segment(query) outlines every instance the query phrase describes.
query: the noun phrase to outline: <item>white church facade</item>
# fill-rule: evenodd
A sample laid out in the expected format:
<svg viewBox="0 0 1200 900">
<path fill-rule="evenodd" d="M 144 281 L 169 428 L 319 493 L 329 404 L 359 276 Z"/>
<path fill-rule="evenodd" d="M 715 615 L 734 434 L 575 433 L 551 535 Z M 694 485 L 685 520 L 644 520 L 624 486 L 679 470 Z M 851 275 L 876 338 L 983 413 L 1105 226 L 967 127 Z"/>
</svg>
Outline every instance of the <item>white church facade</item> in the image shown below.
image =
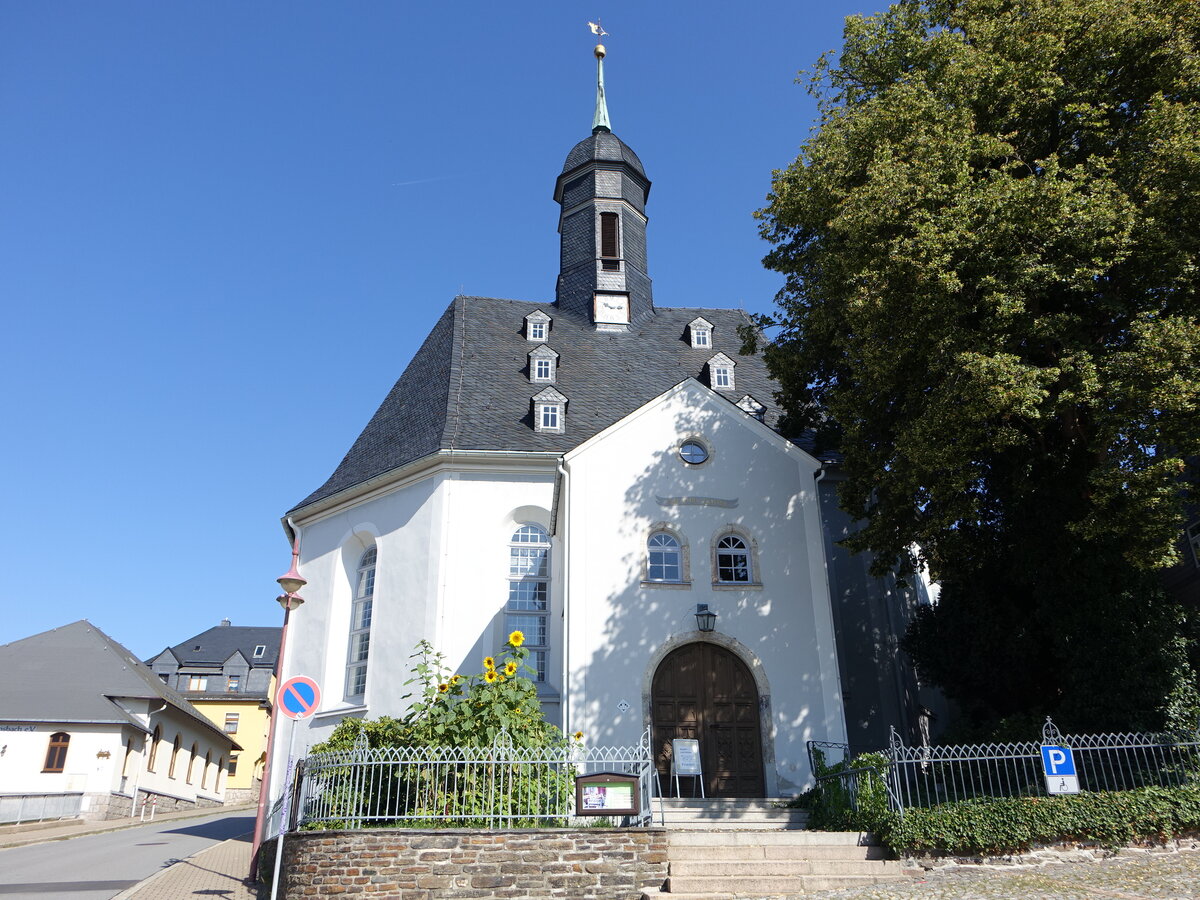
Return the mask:
<svg viewBox="0 0 1200 900">
<path fill-rule="evenodd" d="M 556 183 L 562 254 L 554 303 L 459 296 L 449 307 L 329 480 L 286 515 L 285 526 L 298 547 L 306 603 L 291 614 L 281 678 L 308 674 L 322 684 L 322 701 L 299 743 L 320 742 L 345 716 L 401 715 L 413 645 L 425 638 L 459 671 L 475 673 L 513 629 L 524 632 L 546 718 L 592 745 L 632 745 L 649 728 L 663 774 L 671 737 L 698 738 L 710 796 L 795 795 L 810 782 L 806 740 L 873 742 L 891 724 L 913 733 L 922 712 L 915 683 L 894 646 L 910 596 L 875 578 L 833 544 L 853 524 L 838 518 L 826 464 L 777 431 L 776 388 L 759 355 L 743 354 L 739 327 L 751 324 L 742 311 L 655 306 L 648 273 L 645 206 L 650 183 L 635 153 L 610 131 L 601 93 L 592 134 L 573 148 Z M 272 768 L 281 772 L 285 742 L 278 742 Z"/>
</svg>

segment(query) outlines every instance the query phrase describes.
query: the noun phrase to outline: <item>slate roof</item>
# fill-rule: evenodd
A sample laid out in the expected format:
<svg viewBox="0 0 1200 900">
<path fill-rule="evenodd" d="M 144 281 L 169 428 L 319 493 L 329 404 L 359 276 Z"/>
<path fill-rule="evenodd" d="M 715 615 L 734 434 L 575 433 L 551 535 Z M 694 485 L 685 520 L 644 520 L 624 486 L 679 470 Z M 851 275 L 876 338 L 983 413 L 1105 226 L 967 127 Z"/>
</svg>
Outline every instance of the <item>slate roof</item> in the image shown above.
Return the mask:
<svg viewBox="0 0 1200 900">
<path fill-rule="evenodd" d="M 182 666 L 191 665 L 220 666 L 238 651 L 253 668 L 274 668 L 280 647 L 281 627 L 265 627 L 221 625 L 209 629 L 164 651 L 170 651 Z M 266 649 L 262 657 L 255 659 L 252 653 L 257 645 L 265 645 Z"/>
<path fill-rule="evenodd" d="M 453 301 L 331 477 L 293 509 L 299 509 L 437 451 L 452 450 L 569 451 L 690 376 L 707 385 L 707 361 L 720 351 L 735 361 L 735 389 L 718 393 L 734 405 L 747 393 L 766 407 L 764 422 L 774 428 L 781 413 L 774 399 L 778 385 L 769 377 L 761 355 L 742 356 L 737 328 L 751 321 L 740 309 L 658 308 L 623 332 L 597 331 L 594 325 L 558 313 L 556 305 L 480 297 L 458 297 Z M 555 388 L 568 398 L 565 434 L 533 431 L 531 398 L 547 385 L 529 382 L 528 353 L 543 344 L 559 354 Z M 525 340 L 524 317 L 540 308 L 553 318 L 546 342 Z M 691 348 L 688 324 L 700 315 L 714 325 L 712 347 Z"/>
<path fill-rule="evenodd" d="M 166 685 L 127 649 L 87 620 L 81 620 L 0 647 L 0 669 L 8 676 L 0 697 L 0 721 L 70 723 L 129 724 L 144 732 L 145 726 L 118 705 L 113 698 L 162 699 L 196 721 L 209 731 L 228 739 L 226 735 L 177 692 Z"/>
<path fill-rule="evenodd" d="M 565 174 L 593 160 L 627 163 L 645 178 L 644 167 L 635 152 L 613 133 L 606 131 L 599 131 L 579 142 L 567 155 L 562 172 Z"/>
</svg>

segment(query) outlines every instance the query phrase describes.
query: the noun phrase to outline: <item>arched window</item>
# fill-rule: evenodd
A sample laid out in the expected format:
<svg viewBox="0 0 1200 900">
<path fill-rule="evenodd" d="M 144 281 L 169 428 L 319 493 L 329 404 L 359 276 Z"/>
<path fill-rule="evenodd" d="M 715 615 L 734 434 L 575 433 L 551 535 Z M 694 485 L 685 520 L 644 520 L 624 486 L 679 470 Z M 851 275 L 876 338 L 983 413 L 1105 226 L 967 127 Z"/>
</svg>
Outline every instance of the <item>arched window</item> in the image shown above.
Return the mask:
<svg viewBox="0 0 1200 900">
<path fill-rule="evenodd" d="M 194 767 L 197 755 L 197 743 L 192 744 L 188 763 L 186 777 L 186 784 L 192 784 L 193 780 Z"/>
<path fill-rule="evenodd" d="M 716 581 L 722 583 L 751 583 L 750 555 L 745 541 L 740 536 L 728 534 L 718 540 L 716 554 Z"/>
<path fill-rule="evenodd" d="M 548 646 L 550 559 L 550 540 L 546 531 L 537 525 L 523 525 L 514 532 L 510 541 L 508 581 L 508 598 L 506 606 L 506 634 L 518 629 L 525 635 L 525 647 L 531 651 L 527 663 L 537 671 L 536 680 L 543 683 L 546 679 Z"/>
<path fill-rule="evenodd" d="M 203 769 L 201 775 L 201 789 L 207 789 L 208 772 L 211 764 L 211 750 L 206 752 Z"/>
<path fill-rule="evenodd" d="M 682 557 L 680 543 L 673 535 L 665 532 L 657 532 L 651 536 L 648 542 L 647 581 L 679 583 L 682 579 Z"/>
<path fill-rule="evenodd" d="M 151 772 L 155 772 L 158 750 L 162 735 L 162 730 L 161 725 L 156 725 L 151 738 L 150 752 L 147 770 Z"/>
<path fill-rule="evenodd" d="M 225 764 L 225 759 L 222 755 L 219 759 L 214 777 L 214 791 L 219 793 L 221 789 L 222 777 Z"/>
<path fill-rule="evenodd" d="M 52 773 L 60 773 L 64 771 L 65 763 L 70 739 L 70 735 L 64 732 L 56 732 L 50 736 L 43 772 Z"/>
<path fill-rule="evenodd" d="M 360 699 L 364 696 L 367 676 L 377 555 L 376 547 L 371 547 L 361 557 L 357 570 L 351 616 L 345 693 L 348 698 Z"/>
<path fill-rule="evenodd" d="M 181 745 L 181 735 L 177 733 L 173 743 L 172 753 L 168 773 L 168 778 L 174 778 L 176 769 L 177 761 Z"/>
</svg>

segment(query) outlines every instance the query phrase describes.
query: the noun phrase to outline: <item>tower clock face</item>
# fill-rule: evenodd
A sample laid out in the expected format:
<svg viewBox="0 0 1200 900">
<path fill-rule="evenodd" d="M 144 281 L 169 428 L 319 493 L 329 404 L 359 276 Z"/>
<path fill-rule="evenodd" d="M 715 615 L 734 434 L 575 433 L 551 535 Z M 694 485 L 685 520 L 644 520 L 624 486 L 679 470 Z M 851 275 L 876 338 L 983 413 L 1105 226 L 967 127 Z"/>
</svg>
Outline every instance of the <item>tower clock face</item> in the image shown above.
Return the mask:
<svg viewBox="0 0 1200 900">
<path fill-rule="evenodd" d="M 629 324 L 629 299 L 627 294 L 609 293 L 596 293 L 594 297 L 594 321 L 599 324 Z"/>
</svg>

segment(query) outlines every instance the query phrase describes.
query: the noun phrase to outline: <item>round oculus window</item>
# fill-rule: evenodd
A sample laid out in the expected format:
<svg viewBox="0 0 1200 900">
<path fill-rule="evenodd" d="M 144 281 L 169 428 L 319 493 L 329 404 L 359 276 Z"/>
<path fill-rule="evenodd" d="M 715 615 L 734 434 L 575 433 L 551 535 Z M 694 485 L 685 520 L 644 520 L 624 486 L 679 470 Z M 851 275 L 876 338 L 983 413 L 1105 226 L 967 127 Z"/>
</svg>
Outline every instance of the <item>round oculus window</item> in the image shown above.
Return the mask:
<svg viewBox="0 0 1200 900">
<path fill-rule="evenodd" d="M 690 440 L 685 442 L 680 446 L 679 453 L 684 462 L 691 465 L 698 465 L 705 462 L 709 456 L 708 449 L 698 441 Z"/>
</svg>

